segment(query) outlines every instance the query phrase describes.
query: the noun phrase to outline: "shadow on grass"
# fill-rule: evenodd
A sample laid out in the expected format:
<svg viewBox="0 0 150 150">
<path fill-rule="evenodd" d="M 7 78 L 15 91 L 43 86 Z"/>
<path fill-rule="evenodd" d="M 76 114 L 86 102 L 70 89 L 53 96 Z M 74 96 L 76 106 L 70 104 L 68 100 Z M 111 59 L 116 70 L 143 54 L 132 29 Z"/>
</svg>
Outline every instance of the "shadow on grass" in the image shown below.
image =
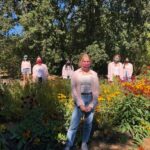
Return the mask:
<svg viewBox="0 0 150 150">
<path fill-rule="evenodd" d="M 126 133 L 122 133 L 114 130 L 113 128 L 108 125 L 106 125 L 101 128 L 99 128 L 95 126 L 93 128 L 92 136 L 89 144 L 90 146 L 90 150 L 128 150 L 133 147 L 132 139 L 130 135 Z"/>
</svg>

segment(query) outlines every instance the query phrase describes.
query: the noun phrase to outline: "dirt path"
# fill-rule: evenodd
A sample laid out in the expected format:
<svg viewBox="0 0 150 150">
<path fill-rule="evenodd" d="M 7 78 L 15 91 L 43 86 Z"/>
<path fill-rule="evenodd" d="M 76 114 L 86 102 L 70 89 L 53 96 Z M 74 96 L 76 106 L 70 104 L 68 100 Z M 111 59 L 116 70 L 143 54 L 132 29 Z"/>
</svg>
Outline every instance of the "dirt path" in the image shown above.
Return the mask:
<svg viewBox="0 0 150 150">
<path fill-rule="evenodd" d="M 150 150 L 150 138 L 145 138 L 143 141 L 143 143 L 138 148 L 133 145 L 132 140 L 128 140 L 127 142 L 123 144 L 124 143 L 116 143 L 114 142 L 115 143 L 103 142 L 100 140 L 96 139 L 92 141 L 89 147 L 89 150 Z"/>
</svg>

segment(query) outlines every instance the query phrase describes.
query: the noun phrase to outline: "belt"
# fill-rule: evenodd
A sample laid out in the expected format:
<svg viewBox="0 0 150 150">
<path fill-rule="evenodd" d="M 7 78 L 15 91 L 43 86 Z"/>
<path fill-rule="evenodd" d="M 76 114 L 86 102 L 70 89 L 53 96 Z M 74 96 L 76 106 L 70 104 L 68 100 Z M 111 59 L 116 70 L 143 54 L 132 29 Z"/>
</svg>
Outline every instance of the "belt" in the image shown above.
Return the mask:
<svg viewBox="0 0 150 150">
<path fill-rule="evenodd" d="M 81 95 L 91 95 L 93 93 L 91 92 L 89 93 L 81 93 Z"/>
</svg>

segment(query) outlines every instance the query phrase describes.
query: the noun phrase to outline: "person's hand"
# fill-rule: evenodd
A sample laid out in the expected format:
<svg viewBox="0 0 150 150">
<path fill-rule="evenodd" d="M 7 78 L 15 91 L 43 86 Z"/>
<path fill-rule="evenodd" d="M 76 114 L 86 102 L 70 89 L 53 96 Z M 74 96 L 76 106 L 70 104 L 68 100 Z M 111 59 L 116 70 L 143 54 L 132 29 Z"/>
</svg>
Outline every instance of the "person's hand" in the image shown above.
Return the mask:
<svg viewBox="0 0 150 150">
<path fill-rule="evenodd" d="M 91 106 L 87 106 L 86 108 L 86 112 L 90 112 L 93 108 Z"/>
<path fill-rule="evenodd" d="M 80 105 L 80 107 L 81 111 L 86 112 L 87 112 L 87 110 L 85 106 L 84 105 Z"/>
</svg>

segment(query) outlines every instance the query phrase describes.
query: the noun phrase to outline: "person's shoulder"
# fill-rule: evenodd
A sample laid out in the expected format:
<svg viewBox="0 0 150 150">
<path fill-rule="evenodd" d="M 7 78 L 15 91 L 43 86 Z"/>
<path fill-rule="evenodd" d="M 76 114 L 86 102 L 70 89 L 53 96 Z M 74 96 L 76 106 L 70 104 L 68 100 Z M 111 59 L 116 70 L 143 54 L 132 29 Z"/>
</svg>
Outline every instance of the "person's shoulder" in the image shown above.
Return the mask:
<svg viewBox="0 0 150 150">
<path fill-rule="evenodd" d="M 78 69 L 74 71 L 73 70 L 73 75 L 76 75 L 80 73 L 81 72 L 81 68 Z"/>
<path fill-rule="evenodd" d="M 114 62 L 110 62 L 109 61 L 108 66 L 114 65 Z"/>
<path fill-rule="evenodd" d="M 133 67 L 133 64 L 131 63 L 129 63 L 129 67 Z"/>
<path fill-rule="evenodd" d="M 63 67 L 64 69 L 66 65 L 64 63 Z"/>
<path fill-rule="evenodd" d="M 42 63 L 42 66 L 48 66 L 46 64 Z"/>
<path fill-rule="evenodd" d="M 93 75 L 97 75 L 97 72 L 93 70 L 90 70 Z"/>
<path fill-rule="evenodd" d="M 30 64 L 31 63 L 30 60 L 25 61 Z"/>
<path fill-rule="evenodd" d="M 123 63 L 119 62 L 119 65 L 123 66 Z"/>
<path fill-rule="evenodd" d="M 34 64 L 33 67 L 34 68 L 38 66 L 37 64 Z"/>
<path fill-rule="evenodd" d="M 43 67 L 47 68 L 47 65 L 43 63 L 42 66 Z"/>
<path fill-rule="evenodd" d="M 75 69 L 74 74 L 75 74 L 81 71 L 81 68 L 80 68 L 76 70 Z"/>
</svg>

